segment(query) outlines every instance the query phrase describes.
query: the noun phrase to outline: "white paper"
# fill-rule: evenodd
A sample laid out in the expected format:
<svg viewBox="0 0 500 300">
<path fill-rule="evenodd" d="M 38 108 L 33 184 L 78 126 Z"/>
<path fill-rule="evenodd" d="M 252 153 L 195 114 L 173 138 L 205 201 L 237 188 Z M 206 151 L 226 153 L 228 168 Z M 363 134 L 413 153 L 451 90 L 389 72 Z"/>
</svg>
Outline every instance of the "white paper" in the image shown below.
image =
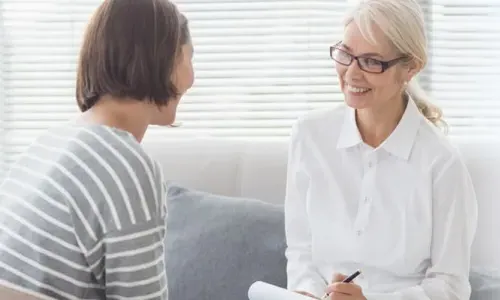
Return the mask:
<svg viewBox="0 0 500 300">
<path fill-rule="evenodd" d="M 313 298 L 308 297 L 267 283 L 259 281 L 257 281 L 250 286 L 248 293 L 249 300 L 313 300 Z"/>
</svg>

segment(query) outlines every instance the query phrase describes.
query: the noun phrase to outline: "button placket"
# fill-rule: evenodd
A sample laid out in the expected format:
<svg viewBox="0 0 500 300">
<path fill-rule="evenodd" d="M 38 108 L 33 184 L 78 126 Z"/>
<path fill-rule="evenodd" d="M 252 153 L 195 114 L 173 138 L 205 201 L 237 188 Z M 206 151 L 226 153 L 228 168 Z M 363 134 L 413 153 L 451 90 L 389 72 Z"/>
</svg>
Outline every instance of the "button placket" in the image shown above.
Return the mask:
<svg viewBox="0 0 500 300">
<path fill-rule="evenodd" d="M 373 183 L 374 169 L 376 165 L 376 157 L 377 153 L 371 148 L 367 146 L 361 148 L 361 153 L 362 163 L 364 171 L 363 178 L 361 186 L 361 193 L 358 199 L 358 209 L 355 220 L 353 230 L 354 235 L 358 238 L 363 236 L 368 225 L 368 221 L 370 214 L 372 201 L 371 198 L 371 191 L 373 187 Z"/>
<path fill-rule="evenodd" d="M 365 170 L 363 181 L 361 188 L 361 194 L 359 200 L 358 211 L 355 223 L 354 230 L 356 237 L 362 237 L 368 224 L 372 204 L 372 200 L 373 184 L 377 159 L 377 152 L 368 150 L 363 153 L 363 159 Z"/>
<path fill-rule="evenodd" d="M 367 172 L 368 172 L 376 166 L 377 160 L 377 153 L 375 150 L 369 149 L 364 149 L 363 155 L 363 164 L 366 171 Z"/>
</svg>

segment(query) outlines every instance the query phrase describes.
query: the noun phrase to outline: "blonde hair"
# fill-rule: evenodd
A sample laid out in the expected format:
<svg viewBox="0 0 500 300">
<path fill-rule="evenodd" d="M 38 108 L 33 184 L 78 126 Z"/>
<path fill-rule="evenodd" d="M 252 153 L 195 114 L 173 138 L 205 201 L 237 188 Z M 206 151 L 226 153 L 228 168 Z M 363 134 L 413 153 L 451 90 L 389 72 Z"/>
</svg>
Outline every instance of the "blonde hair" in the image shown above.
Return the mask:
<svg viewBox="0 0 500 300">
<path fill-rule="evenodd" d="M 422 70 L 427 63 L 427 40 L 425 30 L 425 24 L 423 12 L 417 0 L 359 0 L 352 10 L 348 14 L 344 22 L 345 27 L 352 22 L 355 22 L 365 39 L 374 44 L 377 43 L 374 36 L 373 25 L 378 27 L 401 54 L 408 57 L 410 61 L 414 61 Z M 442 112 L 439 107 L 431 103 L 428 96 L 415 79 L 411 79 L 406 88 L 406 92 L 416 104 L 422 114 L 432 123 L 437 126 L 442 125 L 446 125 L 442 118 Z"/>
</svg>

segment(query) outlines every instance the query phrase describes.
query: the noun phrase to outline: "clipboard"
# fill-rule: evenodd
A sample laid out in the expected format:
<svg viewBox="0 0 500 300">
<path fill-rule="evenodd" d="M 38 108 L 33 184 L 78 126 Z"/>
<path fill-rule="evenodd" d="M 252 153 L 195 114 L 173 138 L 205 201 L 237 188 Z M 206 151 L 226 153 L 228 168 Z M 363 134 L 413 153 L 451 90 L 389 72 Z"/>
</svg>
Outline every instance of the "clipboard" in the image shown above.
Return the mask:
<svg viewBox="0 0 500 300">
<path fill-rule="evenodd" d="M 254 282 L 249 288 L 248 292 L 248 296 L 249 300 L 313 300 L 313 298 L 308 297 L 288 290 L 265 282 L 259 281 Z"/>
</svg>

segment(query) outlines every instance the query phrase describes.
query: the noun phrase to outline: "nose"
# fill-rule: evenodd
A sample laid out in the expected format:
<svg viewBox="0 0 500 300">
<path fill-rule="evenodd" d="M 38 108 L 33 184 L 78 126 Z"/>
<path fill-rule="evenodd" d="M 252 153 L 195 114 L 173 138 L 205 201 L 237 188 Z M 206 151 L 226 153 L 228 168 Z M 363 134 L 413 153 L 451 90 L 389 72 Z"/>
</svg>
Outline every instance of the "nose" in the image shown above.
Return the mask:
<svg viewBox="0 0 500 300">
<path fill-rule="evenodd" d="M 363 72 L 359 67 L 357 60 L 353 60 L 351 64 L 348 66 L 345 74 L 346 78 L 353 79 L 361 78 L 363 76 Z"/>
</svg>

